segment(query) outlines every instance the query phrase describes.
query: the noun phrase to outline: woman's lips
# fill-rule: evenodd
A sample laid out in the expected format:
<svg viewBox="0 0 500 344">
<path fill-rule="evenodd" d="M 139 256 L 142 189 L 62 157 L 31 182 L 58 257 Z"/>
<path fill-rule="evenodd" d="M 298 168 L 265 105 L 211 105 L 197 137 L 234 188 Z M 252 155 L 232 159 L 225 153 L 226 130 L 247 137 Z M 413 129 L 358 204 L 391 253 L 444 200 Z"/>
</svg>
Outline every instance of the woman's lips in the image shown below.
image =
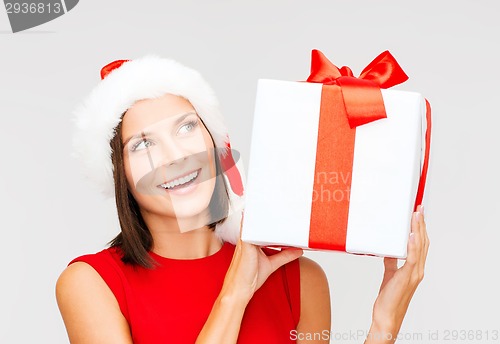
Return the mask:
<svg viewBox="0 0 500 344">
<path fill-rule="evenodd" d="M 179 194 L 185 194 L 190 192 L 196 187 L 199 175 L 201 172 L 201 167 L 200 169 L 189 172 L 157 186 L 161 188 L 170 193 Z"/>
</svg>

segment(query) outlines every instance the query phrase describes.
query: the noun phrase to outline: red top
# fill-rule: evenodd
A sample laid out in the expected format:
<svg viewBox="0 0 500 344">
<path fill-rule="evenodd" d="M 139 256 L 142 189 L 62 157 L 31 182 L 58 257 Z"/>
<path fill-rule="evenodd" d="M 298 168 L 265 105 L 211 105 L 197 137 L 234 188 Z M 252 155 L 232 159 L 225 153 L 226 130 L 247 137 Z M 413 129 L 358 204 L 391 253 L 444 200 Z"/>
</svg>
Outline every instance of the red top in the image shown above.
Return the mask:
<svg viewBox="0 0 500 344">
<path fill-rule="evenodd" d="M 220 250 L 208 257 L 186 260 L 166 258 L 149 251 L 150 256 L 162 265 L 152 270 L 140 266 L 134 267 L 121 261 L 120 248 L 108 248 L 94 254 L 83 255 L 71 261 L 68 265 L 77 261 L 82 261 L 91 265 L 100 275 L 107 284 L 115 296 L 122 312 L 130 327 L 134 344 L 183 343 L 194 343 L 209 315 L 213 305 L 222 287 L 223 281 L 236 247 L 226 241 Z M 295 259 L 274 272 L 258 290 L 248 304 L 243 317 L 239 334 L 238 343 L 296 343 L 291 338 L 291 331 L 296 329 L 300 313 L 300 277 L 299 260 Z M 262 248 L 267 255 L 275 254 L 275 250 Z"/>
</svg>

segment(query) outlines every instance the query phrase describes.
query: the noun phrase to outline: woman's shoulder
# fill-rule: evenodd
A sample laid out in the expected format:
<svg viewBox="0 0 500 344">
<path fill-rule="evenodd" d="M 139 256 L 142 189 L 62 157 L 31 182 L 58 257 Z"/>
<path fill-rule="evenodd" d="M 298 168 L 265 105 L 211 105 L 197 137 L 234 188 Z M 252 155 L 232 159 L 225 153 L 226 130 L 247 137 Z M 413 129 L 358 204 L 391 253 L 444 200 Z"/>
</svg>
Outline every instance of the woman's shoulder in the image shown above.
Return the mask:
<svg viewBox="0 0 500 344">
<path fill-rule="evenodd" d="M 298 258 L 300 269 L 301 275 L 304 279 L 311 280 L 316 282 L 327 283 L 327 278 L 325 273 L 322 267 L 314 260 L 304 256 Z"/>
<path fill-rule="evenodd" d="M 120 270 L 122 270 L 120 266 L 120 249 L 116 247 L 109 247 L 97 252 L 80 255 L 70 261 L 67 266 L 63 271 L 60 276 L 57 283 L 60 284 L 60 282 L 64 284 L 71 283 L 82 283 L 85 281 L 96 285 L 107 286 L 101 282 L 105 282 L 111 289 L 115 283 L 114 281 L 120 279 Z"/>
<path fill-rule="evenodd" d="M 70 298 L 85 297 L 85 295 L 97 294 L 115 305 L 117 301 L 121 307 L 125 299 L 124 282 L 126 279 L 123 270 L 119 248 L 114 247 L 110 247 L 95 253 L 81 255 L 71 260 L 60 275 L 56 283 L 56 295 L 63 298 L 67 296 Z"/>
<path fill-rule="evenodd" d="M 300 322 L 298 328 L 303 330 L 313 328 L 324 330 L 325 329 L 330 329 L 331 314 L 330 301 L 330 288 L 326 274 L 321 266 L 313 260 L 304 256 L 298 258 L 300 269 L 300 284 L 301 294 L 300 307 L 301 311 Z"/>
<path fill-rule="evenodd" d="M 86 290 L 90 290 L 89 286 L 105 287 L 103 279 L 93 265 L 88 263 L 85 256 L 80 256 L 71 261 L 65 269 L 61 273 L 56 283 L 56 294 L 67 292 L 65 291 L 76 290 L 82 288 Z"/>
<path fill-rule="evenodd" d="M 77 256 L 68 263 L 68 267 L 74 263 L 79 262 L 86 262 L 92 265 L 91 263 L 108 263 L 112 261 L 119 263 L 121 260 L 122 252 L 119 247 L 109 247 L 97 252 L 93 253 L 89 253 Z"/>
<path fill-rule="evenodd" d="M 127 266 L 121 259 L 123 254 L 119 247 L 109 247 L 97 252 L 88 254 L 81 255 L 73 259 L 69 262 L 65 271 L 67 270 L 74 274 L 91 274 L 93 270 L 101 277 L 112 290 L 116 293 L 125 277 Z"/>
<path fill-rule="evenodd" d="M 119 300 L 117 290 L 120 290 L 113 283 L 113 279 L 104 273 L 97 261 L 104 260 L 107 253 L 102 251 L 97 253 L 80 256 L 72 260 L 62 272 L 57 280 L 55 290 L 57 303 L 67 328 L 70 339 L 80 338 L 84 333 L 89 336 L 99 334 L 99 338 L 92 338 L 98 341 L 104 338 L 119 339 L 124 343 L 131 343 L 127 321 Z M 91 332 L 85 330 L 89 328 L 94 328 Z"/>
<path fill-rule="evenodd" d="M 298 260 L 300 271 L 300 285 L 302 298 L 309 304 L 313 301 L 316 302 L 322 302 L 330 299 L 329 290 L 329 283 L 325 272 L 321 266 L 314 260 L 304 256 L 300 256 Z"/>
<path fill-rule="evenodd" d="M 110 248 L 95 253 L 91 253 L 78 256 L 70 261 L 57 280 L 56 285 L 56 296 L 58 301 L 62 300 L 80 298 L 85 298 L 85 295 L 93 294 L 97 294 L 104 297 L 113 295 L 108 293 L 109 289 L 108 283 L 106 276 L 109 275 L 105 273 L 106 265 L 110 265 Z"/>
</svg>

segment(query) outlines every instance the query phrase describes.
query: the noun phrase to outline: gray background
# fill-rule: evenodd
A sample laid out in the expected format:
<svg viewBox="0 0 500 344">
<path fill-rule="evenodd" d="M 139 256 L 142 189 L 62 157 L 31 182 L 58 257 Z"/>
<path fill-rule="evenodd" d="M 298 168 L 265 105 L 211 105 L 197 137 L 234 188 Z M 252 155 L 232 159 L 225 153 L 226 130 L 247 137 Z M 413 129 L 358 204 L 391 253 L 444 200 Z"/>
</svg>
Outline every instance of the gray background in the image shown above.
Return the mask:
<svg viewBox="0 0 500 344">
<path fill-rule="evenodd" d="M 1 263 L 0 282 L 0 343 L 67 343 L 67 337 L 54 297 L 54 282 L 70 260 L 80 254 L 97 252 L 119 231 L 113 202 L 103 200 L 80 176 L 78 163 L 70 159 L 71 111 L 98 82 L 100 67 L 115 59 L 134 58 L 150 52 L 174 58 L 201 71 L 213 86 L 219 96 L 235 148 L 240 149 L 247 167 L 257 78 L 303 80 L 308 77 L 311 48 L 321 49 L 336 65 L 349 65 L 357 75 L 380 52 L 389 48 L 411 78 L 397 89 L 419 91 L 430 100 L 433 108 L 433 136 L 430 175 L 426 196 L 426 217 L 431 244 L 424 280 L 415 294 L 400 333 L 423 336 L 400 343 L 442 343 L 447 330 L 483 331 L 481 340 L 476 332 L 470 340 L 455 342 L 492 343 L 491 330 L 500 330 L 498 256 L 500 200 L 499 125 L 499 50 L 497 46 L 500 29 L 497 1 L 417 1 L 405 4 L 401 1 L 125 1 L 86 1 L 79 3 L 71 12 L 42 26 L 12 35 L 4 9 L 0 10 L 0 109 L 2 154 L 0 174 Z M 306 252 L 308 256 L 319 262 L 327 273 L 331 287 L 333 318 L 332 329 L 345 336 L 368 329 L 383 270 L 382 259 L 327 252 Z M 345 343 L 361 343 L 363 338 L 353 337 L 339 341 Z M 438 332 L 440 340 L 428 339 L 429 331 Z"/>
</svg>

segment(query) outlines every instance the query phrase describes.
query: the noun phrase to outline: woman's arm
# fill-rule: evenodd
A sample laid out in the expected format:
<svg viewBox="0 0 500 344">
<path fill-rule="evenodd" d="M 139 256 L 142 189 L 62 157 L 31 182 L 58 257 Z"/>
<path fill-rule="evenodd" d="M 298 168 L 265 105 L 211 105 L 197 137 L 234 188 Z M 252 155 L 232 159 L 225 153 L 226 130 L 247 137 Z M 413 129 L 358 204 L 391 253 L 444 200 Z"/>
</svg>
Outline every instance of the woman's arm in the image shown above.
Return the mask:
<svg viewBox="0 0 500 344">
<path fill-rule="evenodd" d="M 424 276 L 424 270 L 426 258 L 430 242 L 426 231 L 426 227 L 424 219 L 423 207 L 419 206 L 412 217 L 410 238 L 408 244 L 408 252 L 406 261 L 401 268 L 397 269 L 397 259 L 393 258 L 384 258 L 385 272 L 378 296 L 374 305 L 372 319 L 372 325 L 367 338 L 364 344 L 373 344 L 394 343 L 413 295 Z"/>
<path fill-rule="evenodd" d="M 295 248 L 285 249 L 278 253 L 268 256 L 263 252 L 259 246 L 243 242 L 240 239 L 236 246 L 232 261 L 226 274 L 222 289 L 203 328 L 198 337 L 196 343 L 199 344 L 205 344 L 236 343 L 239 333 L 241 323 L 246 306 L 254 294 L 263 284 L 269 276 L 281 266 L 293 260 L 298 258 L 303 254 L 303 250 Z"/>
<path fill-rule="evenodd" d="M 56 294 L 57 302 L 67 330 L 69 339 L 71 344 L 133 344 L 128 324 L 121 311 L 117 301 L 112 292 L 96 271 L 89 264 L 82 262 L 75 262 L 66 268 L 61 274 L 56 283 Z"/>
</svg>

